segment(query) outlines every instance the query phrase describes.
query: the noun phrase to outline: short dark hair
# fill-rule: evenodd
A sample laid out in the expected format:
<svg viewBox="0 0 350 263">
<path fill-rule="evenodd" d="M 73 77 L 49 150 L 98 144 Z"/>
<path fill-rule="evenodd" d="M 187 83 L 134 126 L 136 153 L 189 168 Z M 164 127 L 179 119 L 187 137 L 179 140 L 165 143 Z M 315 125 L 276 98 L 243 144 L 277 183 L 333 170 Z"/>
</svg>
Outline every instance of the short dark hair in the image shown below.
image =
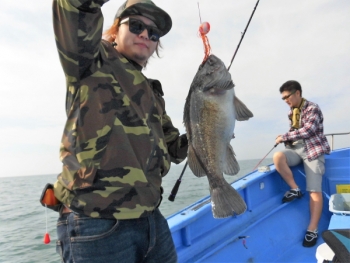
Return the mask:
<svg viewBox="0 0 350 263">
<path fill-rule="evenodd" d="M 294 91 L 299 90 L 300 92 L 300 97 L 302 94 L 302 89 L 300 83 L 294 80 L 290 80 L 286 82 L 280 87 L 279 92 L 280 90 L 280 94 L 281 93 L 285 91 L 293 92 Z"/>
</svg>

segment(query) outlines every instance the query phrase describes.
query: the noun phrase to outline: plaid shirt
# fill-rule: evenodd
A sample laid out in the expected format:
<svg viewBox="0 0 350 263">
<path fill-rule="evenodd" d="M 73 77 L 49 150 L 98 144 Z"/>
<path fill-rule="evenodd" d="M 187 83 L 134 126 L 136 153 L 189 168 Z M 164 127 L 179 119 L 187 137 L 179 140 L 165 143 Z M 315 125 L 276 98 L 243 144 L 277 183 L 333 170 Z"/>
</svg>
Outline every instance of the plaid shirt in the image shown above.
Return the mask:
<svg viewBox="0 0 350 263">
<path fill-rule="evenodd" d="M 290 129 L 287 133 L 282 136 L 283 141 L 294 141 L 298 140 L 303 139 L 305 143 L 305 150 L 307 157 L 309 161 L 316 159 L 321 155 L 330 153 L 330 148 L 327 140 L 323 132 L 323 116 L 321 110 L 317 104 L 310 102 L 306 100 L 304 105 L 301 111 L 301 128 L 297 129 L 292 128 L 292 123 L 291 119 L 292 115 L 292 110 L 289 111 L 288 115 L 290 122 Z"/>
</svg>

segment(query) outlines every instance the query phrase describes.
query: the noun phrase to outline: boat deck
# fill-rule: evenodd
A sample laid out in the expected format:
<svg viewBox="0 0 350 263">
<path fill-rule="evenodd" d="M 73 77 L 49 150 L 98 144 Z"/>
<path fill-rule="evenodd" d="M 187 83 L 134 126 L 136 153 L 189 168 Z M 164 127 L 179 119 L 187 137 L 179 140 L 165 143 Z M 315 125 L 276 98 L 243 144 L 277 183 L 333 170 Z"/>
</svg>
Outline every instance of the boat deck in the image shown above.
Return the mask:
<svg viewBox="0 0 350 263">
<path fill-rule="evenodd" d="M 289 203 L 282 204 L 281 200 L 288 187 L 275 170 L 273 165 L 270 165 L 270 171 L 266 173 L 256 172 L 249 174 L 244 178 L 232 184 L 234 188 L 238 190 L 246 202 L 248 210 L 244 214 L 224 219 L 214 219 L 212 215 L 209 196 L 173 215 L 168 218 L 168 223 L 170 227 L 178 254 L 179 262 L 316 262 L 315 254 L 317 246 L 324 242 L 320 234 L 316 247 L 308 248 L 303 248 L 302 242 L 309 220 L 309 196 L 305 189 L 305 178 L 303 166 L 299 165 L 292 169 L 297 183 L 305 194 L 302 198 Z M 340 184 L 350 184 L 350 169 L 349 164 L 350 150 L 326 156 L 326 172 L 323 187 L 324 206 L 321 220 L 319 224 L 319 234 L 328 229 L 332 214 L 329 210 L 328 203 L 330 195 L 336 192 L 336 186 Z"/>
</svg>

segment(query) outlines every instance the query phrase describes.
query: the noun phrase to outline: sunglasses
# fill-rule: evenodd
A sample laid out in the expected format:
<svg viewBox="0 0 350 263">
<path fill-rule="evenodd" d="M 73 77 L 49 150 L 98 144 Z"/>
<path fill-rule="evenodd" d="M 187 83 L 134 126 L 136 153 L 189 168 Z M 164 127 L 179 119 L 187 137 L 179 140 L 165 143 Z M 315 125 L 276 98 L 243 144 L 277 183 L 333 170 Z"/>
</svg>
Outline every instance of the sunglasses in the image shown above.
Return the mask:
<svg viewBox="0 0 350 263">
<path fill-rule="evenodd" d="M 290 93 L 290 94 L 283 97 L 282 96 L 282 100 L 290 99 L 288 98 L 296 92 L 296 90 Z"/>
<path fill-rule="evenodd" d="M 156 27 L 147 25 L 141 21 L 131 17 L 130 17 L 123 19 L 120 23 L 120 25 L 126 23 L 128 23 L 129 27 L 129 31 L 134 34 L 138 35 L 142 33 L 146 28 L 147 30 L 149 39 L 154 42 L 157 42 L 159 39 L 161 35 L 161 31 L 157 28 Z"/>
</svg>

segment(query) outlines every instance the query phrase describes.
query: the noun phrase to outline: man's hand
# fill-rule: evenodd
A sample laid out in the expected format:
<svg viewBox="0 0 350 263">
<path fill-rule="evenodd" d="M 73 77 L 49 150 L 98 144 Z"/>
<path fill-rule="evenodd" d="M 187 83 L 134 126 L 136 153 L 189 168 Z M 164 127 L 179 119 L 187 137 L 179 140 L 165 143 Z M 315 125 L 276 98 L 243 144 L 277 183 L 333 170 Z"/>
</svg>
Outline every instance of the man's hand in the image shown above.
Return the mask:
<svg viewBox="0 0 350 263">
<path fill-rule="evenodd" d="M 278 135 L 275 141 L 277 145 L 278 144 L 283 142 L 282 135 Z"/>
</svg>

